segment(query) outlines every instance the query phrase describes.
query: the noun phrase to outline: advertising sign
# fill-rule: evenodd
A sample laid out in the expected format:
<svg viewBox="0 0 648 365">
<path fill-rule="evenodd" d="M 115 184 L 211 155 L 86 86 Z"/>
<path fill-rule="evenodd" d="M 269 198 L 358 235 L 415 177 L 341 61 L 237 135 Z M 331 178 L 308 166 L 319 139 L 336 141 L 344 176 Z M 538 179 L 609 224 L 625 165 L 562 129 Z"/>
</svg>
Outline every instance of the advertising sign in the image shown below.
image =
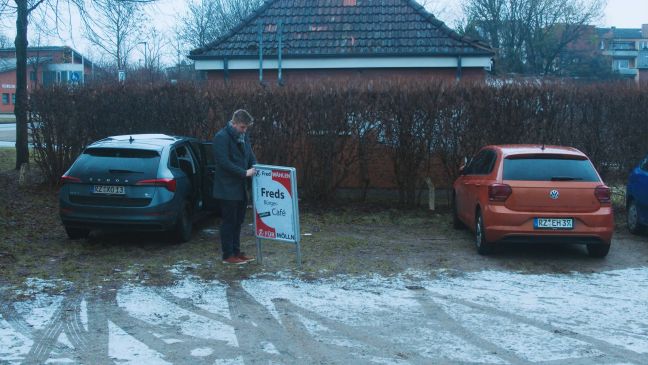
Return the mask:
<svg viewBox="0 0 648 365">
<path fill-rule="evenodd" d="M 300 252 L 300 235 L 296 172 L 295 168 L 266 165 L 253 165 L 257 172 L 253 179 L 253 197 L 255 232 L 257 239 L 257 254 L 261 260 L 261 247 L 260 240 L 274 240 L 295 243 L 297 247 L 298 260 L 301 261 Z"/>
</svg>

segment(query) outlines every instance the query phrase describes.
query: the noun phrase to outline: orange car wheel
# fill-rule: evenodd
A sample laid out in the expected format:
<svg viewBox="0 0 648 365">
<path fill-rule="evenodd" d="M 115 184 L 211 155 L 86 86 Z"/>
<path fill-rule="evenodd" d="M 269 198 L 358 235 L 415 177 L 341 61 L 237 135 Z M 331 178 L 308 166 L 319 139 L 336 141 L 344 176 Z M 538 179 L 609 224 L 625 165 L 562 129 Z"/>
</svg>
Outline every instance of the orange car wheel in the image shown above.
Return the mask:
<svg viewBox="0 0 648 365">
<path fill-rule="evenodd" d="M 477 252 L 481 255 L 486 255 L 492 253 L 494 248 L 494 245 L 486 240 L 484 223 L 482 217 L 481 212 L 477 212 L 475 222 L 475 241 Z"/>
</svg>

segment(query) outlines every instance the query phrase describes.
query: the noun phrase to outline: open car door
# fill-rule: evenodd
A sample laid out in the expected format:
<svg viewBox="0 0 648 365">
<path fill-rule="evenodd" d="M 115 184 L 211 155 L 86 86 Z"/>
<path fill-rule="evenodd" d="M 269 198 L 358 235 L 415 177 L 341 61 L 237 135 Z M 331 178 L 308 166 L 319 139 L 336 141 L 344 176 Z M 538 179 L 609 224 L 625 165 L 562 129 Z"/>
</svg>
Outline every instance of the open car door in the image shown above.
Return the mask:
<svg viewBox="0 0 648 365">
<path fill-rule="evenodd" d="M 201 142 L 200 147 L 202 175 L 202 179 L 203 198 L 205 209 L 212 211 L 219 212 L 219 205 L 217 200 L 213 196 L 213 186 L 216 163 L 213 156 L 212 143 L 210 142 Z"/>
</svg>

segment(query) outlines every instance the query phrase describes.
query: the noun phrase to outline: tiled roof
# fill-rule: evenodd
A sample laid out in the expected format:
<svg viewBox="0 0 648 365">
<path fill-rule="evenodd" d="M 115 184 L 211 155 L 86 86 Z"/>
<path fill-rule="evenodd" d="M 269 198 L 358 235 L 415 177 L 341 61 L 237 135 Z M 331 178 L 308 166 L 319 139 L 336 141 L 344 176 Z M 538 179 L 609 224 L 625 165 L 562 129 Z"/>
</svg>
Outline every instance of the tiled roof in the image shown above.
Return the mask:
<svg viewBox="0 0 648 365">
<path fill-rule="evenodd" d="M 639 28 L 597 28 L 598 35 L 601 37 L 610 36 L 615 39 L 639 39 L 643 38 L 642 35 L 642 30 Z"/>
<path fill-rule="evenodd" d="M 474 56 L 493 55 L 493 50 L 485 44 L 458 35 L 413 0 L 270 0 L 228 34 L 206 46 L 192 51 L 189 58 L 196 59 L 223 58 L 249 58 L 258 57 L 258 31 L 263 28 L 263 46 L 265 55 L 277 55 L 279 28 L 278 24 L 282 22 L 282 56 L 287 57 L 376 56 L 437 56 L 451 55 Z"/>
</svg>

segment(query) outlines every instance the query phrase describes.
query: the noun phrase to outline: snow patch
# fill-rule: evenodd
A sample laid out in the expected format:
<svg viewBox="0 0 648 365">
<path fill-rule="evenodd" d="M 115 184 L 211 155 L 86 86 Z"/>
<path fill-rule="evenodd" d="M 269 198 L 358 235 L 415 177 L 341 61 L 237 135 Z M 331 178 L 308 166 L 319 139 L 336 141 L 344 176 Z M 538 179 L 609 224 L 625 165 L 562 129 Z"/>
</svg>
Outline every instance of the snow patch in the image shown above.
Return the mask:
<svg viewBox="0 0 648 365">
<path fill-rule="evenodd" d="M 75 348 L 69 340 L 65 332 L 61 332 L 61 333 L 59 336 L 58 341 L 66 346 L 71 349 L 75 349 Z"/>
<path fill-rule="evenodd" d="M 280 354 L 279 352 L 274 345 L 270 342 L 261 342 L 262 350 L 267 353 L 279 355 Z"/>
<path fill-rule="evenodd" d="M 221 341 L 225 342 L 228 346 L 238 347 L 238 342 L 233 327 L 218 321 L 207 318 L 196 314 L 167 301 L 162 298 L 151 288 L 130 286 L 118 292 L 117 299 L 118 305 L 123 308 L 131 315 L 144 321 L 155 325 L 167 327 L 178 327 L 183 334 L 199 338 Z"/>
<path fill-rule="evenodd" d="M 511 315 L 519 315 L 558 330 L 565 330 L 602 340 L 638 353 L 648 353 L 648 305 L 648 271 L 645 267 L 590 274 L 580 274 L 560 275 L 556 274 L 532 275 L 490 271 L 471 273 L 459 278 L 449 278 L 428 281 L 423 285 L 431 292 L 446 298 L 451 302 L 457 299 L 480 306 L 485 311 L 492 310 Z M 543 338 L 557 337 L 544 334 Z"/>
<path fill-rule="evenodd" d="M 218 282 L 201 282 L 197 277 L 188 276 L 177 282 L 173 287 L 168 289 L 168 292 L 179 298 L 186 299 L 190 299 L 193 304 L 209 312 L 217 314 L 231 320 L 226 290 L 228 285 Z"/>
<path fill-rule="evenodd" d="M 214 365 L 243 365 L 245 364 L 243 358 L 239 356 L 233 359 L 219 359 L 215 360 Z"/>
<path fill-rule="evenodd" d="M 108 354 L 110 358 L 115 360 L 121 364 L 148 364 L 152 365 L 163 364 L 171 364 L 162 359 L 162 355 L 155 351 L 149 348 L 144 344 L 128 334 L 119 327 L 110 321 L 108 321 L 109 333 L 109 339 Z"/>
<path fill-rule="evenodd" d="M 88 320 L 87 301 L 83 299 L 80 304 L 80 311 L 79 316 L 83 326 L 86 331 L 88 331 Z"/>
<path fill-rule="evenodd" d="M 0 323 L 0 363 L 8 362 L 12 363 L 20 363 L 24 357 L 28 354 L 33 345 L 33 341 L 22 334 L 14 330 L 12 326 L 5 320 L 1 318 Z"/>
<path fill-rule="evenodd" d="M 213 353 L 213 349 L 209 348 L 197 348 L 192 350 L 191 351 L 191 355 L 195 357 L 205 357 L 210 355 Z"/>
<path fill-rule="evenodd" d="M 55 314 L 64 300 L 64 296 L 54 296 L 47 294 L 39 293 L 41 294 L 34 294 L 33 299 L 14 303 L 14 306 L 16 310 L 29 325 L 37 329 L 44 329 L 53 318 Z"/>
</svg>

